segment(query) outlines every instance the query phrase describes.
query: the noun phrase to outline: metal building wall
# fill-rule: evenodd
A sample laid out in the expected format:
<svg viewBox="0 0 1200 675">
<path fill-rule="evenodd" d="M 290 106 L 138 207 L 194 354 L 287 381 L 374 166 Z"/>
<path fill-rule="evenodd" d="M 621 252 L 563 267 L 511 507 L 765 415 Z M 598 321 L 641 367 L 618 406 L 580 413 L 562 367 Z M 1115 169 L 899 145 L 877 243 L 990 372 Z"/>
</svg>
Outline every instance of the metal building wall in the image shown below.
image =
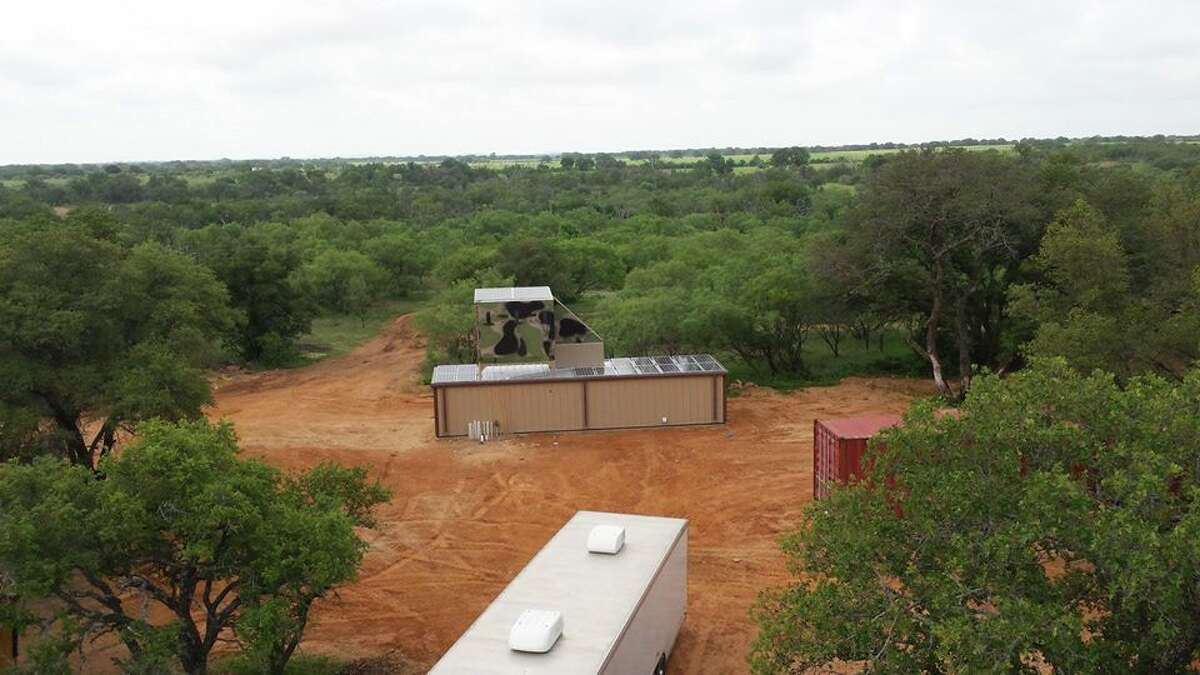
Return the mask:
<svg viewBox="0 0 1200 675">
<path fill-rule="evenodd" d="M 864 476 L 864 457 L 867 452 L 869 440 L 883 429 L 901 423 L 898 416 L 882 415 L 866 417 L 814 420 L 813 451 L 813 499 L 820 499 L 827 496 L 830 483 L 845 483 Z"/>
<path fill-rule="evenodd" d="M 725 421 L 724 375 L 692 375 L 694 376 L 598 378 L 515 383 L 503 382 L 438 386 L 434 388 L 436 432 L 438 436 L 466 436 L 467 423 L 478 420 L 499 421 L 501 433 L 516 433 L 663 426 L 662 418 L 667 417 L 666 426 L 721 423 Z"/>
<path fill-rule="evenodd" d="M 594 380 L 588 383 L 588 427 L 594 429 L 664 426 L 663 418 L 667 419 L 666 425 L 684 425 L 720 422 L 723 403 L 715 397 L 714 377 L 706 376 L 689 377 L 666 377 L 635 379 Z"/>
<path fill-rule="evenodd" d="M 580 381 L 562 381 L 550 383 L 516 384 L 485 384 L 437 388 L 440 395 L 440 418 L 442 422 L 442 435 L 465 435 L 468 422 L 478 420 L 494 420 L 499 422 L 501 433 L 511 433 L 579 429 L 583 428 L 583 391 Z"/>
</svg>

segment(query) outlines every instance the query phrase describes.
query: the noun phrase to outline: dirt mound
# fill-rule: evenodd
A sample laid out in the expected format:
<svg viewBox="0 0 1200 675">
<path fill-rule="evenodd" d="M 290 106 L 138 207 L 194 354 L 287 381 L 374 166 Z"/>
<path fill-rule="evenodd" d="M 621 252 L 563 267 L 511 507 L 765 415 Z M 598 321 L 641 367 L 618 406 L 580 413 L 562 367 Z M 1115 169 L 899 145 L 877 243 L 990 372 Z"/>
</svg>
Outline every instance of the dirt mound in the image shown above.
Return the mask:
<svg viewBox="0 0 1200 675">
<path fill-rule="evenodd" d="M 757 386 L 730 400 L 728 426 L 534 435 L 481 445 L 461 440 L 434 440 L 432 396 L 417 380 L 424 349 L 407 316 L 397 320 L 382 335 L 348 355 L 296 370 L 234 375 L 218 381 L 213 416 L 233 420 L 247 452 L 288 468 L 307 467 L 327 459 L 366 466 L 395 494 L 379 511 L 380 528 L 369 533 L 370 549 L 358 580 L 315 609 L 304 650 L 360 659 L 398 652 L 429 665 L 437 659 L 572 513 L 581 508 L 683 517 L 690 519 L 689 613 L 670 664 L 675 672 L 724 673 L 746 671 L 745 655 L 755 630 L 746 613 L 760 590 L 789 580 L 776 539 L 798 525 L 802 505 L 811 498 L 811 422 L 817 417 L 903 412 L 914 397 L 933 393 L 924 381 L 854 378 L 833 387 L 807 389 L 786 396 Z"/>
</svg>

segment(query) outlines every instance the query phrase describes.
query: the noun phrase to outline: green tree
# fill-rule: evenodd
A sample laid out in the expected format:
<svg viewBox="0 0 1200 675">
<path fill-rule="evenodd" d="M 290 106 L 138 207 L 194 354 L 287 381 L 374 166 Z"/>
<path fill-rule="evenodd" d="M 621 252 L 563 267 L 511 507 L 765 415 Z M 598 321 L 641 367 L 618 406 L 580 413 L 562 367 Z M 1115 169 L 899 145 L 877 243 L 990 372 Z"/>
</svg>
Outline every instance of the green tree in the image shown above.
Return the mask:
<svg viewBox="0 0 1200 675">
<path fill-rule="evenodd" d="M 199 417 L 201 407 L 211 401 L 210 389 L 201 368 L 213 361 L 217 340 L 235 324 L 226 291 L 210 272 L 185 256 L 149 242 L 127 250 L 72 226 L 10 230 L 11 238 L 0 246 L 0 376 L 7 384 L 0 391 L 0 410 L 15 426 L 0 433 L 10 441 L 20 436 L 87 468 L 112 450 L 121 434 L 139 421 L 155 417 L 175 419 Z M 0 454 L 15 455 L 30 446 L 22 443 L 0 448 Z"/>
<path fill-rule="evenodd" d="M 110 175 L 96 182 L 97 195 L 102 201 L 116 204 L 137 202 L 144 198 L 145 190 L 137 175 L 126 173 L 120 173 L 114 175 Z M 98 178 L 102 174 L 92 174 Z"/>
<path fill-rule="evenodd" d="M 377 525 L 371 509 L 388 499 L 388 493 L 376 484 L 369 484 L 364 467 L 347 468 L 324 462 L 301 476 L 286 478 L 281 484 L 280 499 L 283 507 L 277 512 L 274 555 L 286 564 L 271 564 L 251 579 L 240 594 L 247 599 L 234 630 L 252 659 L 274 675 L 282 675 L 301 640 L 314 602 L 328 595 L 337 586 L 354 578 L 366 546 L 358 536 L 347 536 L 346 525 L 369 528 Z"/>
<path fill-rule="evenodd" d="M 244 320 L 239 322 L 230 336 L 231 344 L 244 360 L 274 365 L 294 358 L 296 338 L 308 331 L 317 306 L 312 298 L 298 290 L 291 280 L 292 276 L 303 264 L 302 250 L 295 240 L 295 234 L 283 226 L 268 224 L 245 226 L 231 224 L 210 226 L 187 234 L 183 243 L 202 263 L 211 268 L 228 289 L 232 305 L 242 313 Z"/>
<path fill-rule="evenodd" d="M 771 165 L 778 168 L 796 168 L 806 166 L 810 160 L 810 154 L 806 148 L 794 146 L 793 147 L 781 148 L 773 152 L 770 158 Z"/>
<path fill-rule="evenodd" d="M 499 246 L 495 268 L 502 276 L 511 277 L 515 286 L 550 286 L 552 290 L 565 299 L 573 299 L 575 289 L 568 267 L 568 261 L 556 239 L 549 237 L 538 237 L 520 235 L 506 238 Z"/>
<path fill-rule="evenodd" d="M 1199 353 L 1194 338 L 1200 328 L 1194 297 L 1187 293 L 1188 269 L 1181 265 L 1172 265 L 1166 255 L 1154 267 L 1158 279 L 1144 281 L 1136 293 L 1129 255 L 1121 243 L 1119 235 L 1098 211 L 1081 200 L 1060 212 L 1048 228 L 1039 249 L 1029 262 L 1042 279 L 1037 283 L 1017 285 L 1010 290 L 1012 314 L 1035 324 L 1034 335 L 1025 348 L 1033 355 L 1062 356 L 1084 372 L 1099 368 L 1115 373 L 1120 380 L 1148 370 L 1179 379 Z"/>
<path fill-rule="evenodd" d="M 734 163 L 732 159 L 729 159 L 718 153 L 709 153 L 702 161 L 698 162 L 696 166 L 698 171 L 705 173 L 711 173 L 718 176 L 725 176 L 733 174 Z"/>
<path fill-rule="evenodd" d="M 697 235 L 679 242 L 669 259 L 631 271 L 623 291 L 606 301 L 602 331 L 621 350 L 629 353 L 705 351 L 730 351 L 754 368 L 763 365 L 773 373 L 806 374 L 804 347 L 817 314 L 803 247 L 797 239 L 773 228 L 762 228 L 746 234 L 727 229 Z"/>
<path fill-rule="evenodd" d="M 431 370 L 435 365 L 450 363 L 454 364 L 469 363 L 475 361 L 475 334 L 473 292 L 477 287 L 502 287 L 514 285 L 510 278 L 500 277 L 493 271 L 488 271 L 479 276 L 457 282 L 439 291 L 424 308 L 418 311 L 414 318 L 417 327 L 425 337 L 427 342 L 426 369 Z"/>
<path fill-rule="evenodd" d="M 312 602 L 353 577 L 366 547 L 354 527 L 370 524 L 370 508 L 387 499 L 386 490 L 366 482 L 364 472 L 323 465 L 299 476 L 285 476 L 262 462 L 238 458 L 233 428 L 201 420 L 180 423 L 148 422 L 137 428 L 137 441 L 100 464 L 108 479 L 97 482 L 88 471 L 46 456 L 29 464 L 0 464 L 0 566 L 9 577 L 7 592 L 16 598 L 24 623 L 39 623 L 73 644 L 110 632 L 118 636 L 136 664 L 156 653 L 164 635 L 170 635 L 179 664 L 189 673 L 205 673 L 211 649 L 236 627 L 268 672 L 281 673 L 302 634 Z M 156 623 L 150 604 L 160 605 L 171 619 Z M 130 592 L 141 602 L 125 602 Z"/>
<path fill-rule="evenodd" d="M 1036 322 L 1035 335 L 1027 347 L 1031 354 L 1064 356 L 1080 370 L 1104 369 L 1124 377 L 1130 376 L 1136 345 L 1128 340 L 1133 336 L 1118 318 L 1133 312 L 1127 256 L 1115 232 L 1108 228 L 1101 214 L 1080 200 L 1072 207 L 1060 213 L 1048 228 L 1037 255 L 1031 259 L 1032 266 L 1045 277 L 1045 284 L 1023 284 L 1011 288 L 1011 310 L 1014 316 Z"/>
<path fill-rule="evenodd" d="M 701 325 L 697 325 L 698 316 L 691 311 L 693 307 L 691 292 L 686 288 L 665 285 L 645 292 L 631 292 L 609 299 L 605 304 L 604 319 L 600 329 L 608 344 L 614 345 L 618 353 L 637 354 L 652 354 L 659 353 L 674 354 L 702 350 L 699 345 L 706 335 Z"/>
<path fill-rule="evenodd" d="M 452 285 L 460 281 L 472 279 L 484 274 L 496 267 L 499 259 L 496 246 L 477 245 L 462 247 L 446 252 L 435 265 L 430 276 L 440 284 Z"/>
<path fill-rule="evenodd" d="M 387 272 L 365 255 L 356 251 L 329 249 L 318 254 L 295 273 L 291 280 L 300 288 L 300 292 L 312 298 L 323 308 L 336 313 L 359 316 L 361 320 L 365 313 L 385 293 Z"/>
<path fill-rule="evenodd" d="M 1200 655 L 1200 595 L 1194 591 L 1200 574 L 1200 469 L 1200 371 L 1177 385 L 1156 377 L 1135 377 L 1122 389 L 1109 374 L 1080 375 L 1061 360 L 1048 360 L 1006 379 L 988 375 L 977 380 L 958 415 L 941 414 L 932 401 L 916 406 L 901 427 L 887 432 L 868 451 L 866 480 L 842 487 L 806 509 L 806 525 L 782 544 L 798 580 L 790 587 L 764 593 L 753 612 L 761 628 L 750 658 L 755 672 L 799 672 L 838 660 L 864 663 L 872 672 L 1104 672 L 1171 673 L 1188 671 Z"/>
<path fill-rule="evenodd" d="M 555 292 L 561 292 L 563 298 L 577 298 L 587 291 L 596 290 L 610 290 L 618 288 L 623 281 L 626 272 L 624 264 L 615 246 L 590 238 L 572 238 L 564 240 L 558 244 L 569 282 L 569 286 L 560 290 L 556 288 Z"/>
<path fill-rule="evenodd" d="M 395 297 L 407 297 L 420 286 L 422 276 L 428 271 L 427 261 L 415 238 L 405 233 L 395 232 L 365 241 L 363 251 L 371 260 L 386 272 L 389 282 L 388 293 Z"/>
<path fill-rule="evenodd" d="M 1006 291 L 1022 259 L 1037 245 L 1042 219 L 1029 169 L 1017 161 L 997 154 L 950 150 L 899 153 L 872 174 L 851 214 L 844 234 L 825 255 L 841 263 L 834 272 L 845 290 L 866 298 L 884 314 L 905 316 L 920 328 L 908 337 L 911 348 L 928 362 L 933 381 L 945 398 L 959 398 L 968 390 L 975 364 L 1003 367 Z M 956 363 L 947 358 L 945 351 L 957 352 Z M 952 369 L 957 371 L 957 388 L 951 378 Z"/>
</svg>

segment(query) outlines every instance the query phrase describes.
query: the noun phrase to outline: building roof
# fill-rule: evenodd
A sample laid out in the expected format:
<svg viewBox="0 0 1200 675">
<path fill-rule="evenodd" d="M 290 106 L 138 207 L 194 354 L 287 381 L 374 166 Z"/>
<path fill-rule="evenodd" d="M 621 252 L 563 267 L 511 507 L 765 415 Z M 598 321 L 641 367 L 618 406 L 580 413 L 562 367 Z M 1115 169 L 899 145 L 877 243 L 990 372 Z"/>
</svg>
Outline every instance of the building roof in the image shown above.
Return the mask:
<svg viewBox="0 0 1200 675">
<path fill-rule="evenodd" d="M 430 674 L 553 673 L 598 673 L 678 540 L 686 530 L 687 520 L 671 518 L 579 511 L 559 530 L 434 666 Z M 550 609 L 563 613 L 563 635 L 547 654 L 513 652 L 508 645 L 509 630 L 525 609 Z M 626 536 L 624 548 L 616 555 L 589 553 L 586 546 L 589 533 L 595 525 L 617 525 L 625 528 Z"/>
<path fill-rule="evenodd" d="M 477 364 L 441 365 L 435 367 L 431 379 L 431 385 L 461 384 L 500 381 L 560 379 L 581 379 L 640 376 L 664 376 L 699 373 L 726 373 L 724 367 L 710 354 L 642 357 L 621 357 L 604 360 L 604 368 L 552 368 L 546 363 L 488 365 L 481 369 Z"/>
<path fill-rule="evenodd" d="M 554 296 L 548 286 L 530 287 L 475 288 L 474 304 L 489 303 L 495 303 L 515 301 L 519 302 L 550 301 L 554 300 Z"/>
<path fill-rule="evenodd" d="M 869 439 L 885 428 L 899 425 L 903 419 L 899 416 L 893 415 L 878 415 L 874 416 L 851 417 L 817 420 L 837 437 L 848 439 Z"/>
</svg>

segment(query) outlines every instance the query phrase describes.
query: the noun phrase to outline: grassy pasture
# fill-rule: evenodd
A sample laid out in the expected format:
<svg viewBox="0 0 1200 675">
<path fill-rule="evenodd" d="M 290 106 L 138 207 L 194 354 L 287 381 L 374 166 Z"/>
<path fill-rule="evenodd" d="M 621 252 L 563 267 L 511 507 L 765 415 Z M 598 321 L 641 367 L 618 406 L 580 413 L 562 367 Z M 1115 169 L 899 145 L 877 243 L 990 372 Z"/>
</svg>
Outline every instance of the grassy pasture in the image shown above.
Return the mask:
<svg viewBox="0 0 1200 675">
<path fill-rule="evenodd" d="M 50 176 L 42 179 L 47 185 L 51 186 L 62 187 L 66 186 L 70 179 L 69 177 L 61 176 Z M 26 180 L 19 178 L 0 179 L 0 184 L 7 188 L 14 189 L 19 189 L 25 186 Z"/>
<path fill-rule="evenodd" d="M 827 162 L 835 162 L 839 161 L 850 162 L 860 162 L 870 155 L 883 155 L 899 153 L 899 149 L 882 149 L 845 150 L 813 152 L 811 156 L 814 161 Z M 1004 153 L 1010 153 L 1014 146 L 1010 144 L 994 144 L 991 145 L 949 146 L 964 149 L 972 152 L 994 150 Z"/>
<path fill-rule="evenodd" d="M 857 192 L 857 186 L 834 182 L 827 182 L 822 184 L 820 189 L 824 190 L 828 190 L 832 192 L 843 192 L 852 194 Z"/>
<path fill-rule="evenodd" d="M 858 163 L 871 155 L 884 155 L 898 153 L 899 149 L 878 149 L 819 151 L 811 153 L 812 161 L 821 163 L 836 162 Z M 501 169 L 511 166 L 519 166 L 534 168 L 542 163 L 552 168 L 560 168 L 558 159 L 547 160 L 537 159 L 504 159 L 498 158 L 472 161 L 470 165 L 477 168 Z M 661 164 L 682 166 L 691 165 L 704 160 L 705 156 L 689 155 L 674 157 L 664 154 L 657 159 Z M 994 150 L 1004 153 L 1012 152 L 1013 144 L 993 144 L 989 145 L 954 146 L 971 151 L 983 151 Z M 755 155 L 742 153 L 723 155 L 726 159 L 744 163 L 751 162 Z M 636 159 L 617 154 L 612 157 L 631 165 L 640 165 L 648 162 L 643 159 Z M 736 172 L 743 173 L 756 171 L 756 167 L 736 167 Z M 765 164 L 770 158 L 770 154 L 759 154 L 758 156 Z"/>
<path fill-rule="evenodd" d="M 501 169 L 511 166 L 520 166 L 530 168 L 534 168 L 543 163 L 552 168 L 557 168 L 560 166 L 557 159 L 549 160 L 550 161 L 539 159 L 486 159 L 473 161 L 468 164 L 475 168 Z"/>
</svg>

